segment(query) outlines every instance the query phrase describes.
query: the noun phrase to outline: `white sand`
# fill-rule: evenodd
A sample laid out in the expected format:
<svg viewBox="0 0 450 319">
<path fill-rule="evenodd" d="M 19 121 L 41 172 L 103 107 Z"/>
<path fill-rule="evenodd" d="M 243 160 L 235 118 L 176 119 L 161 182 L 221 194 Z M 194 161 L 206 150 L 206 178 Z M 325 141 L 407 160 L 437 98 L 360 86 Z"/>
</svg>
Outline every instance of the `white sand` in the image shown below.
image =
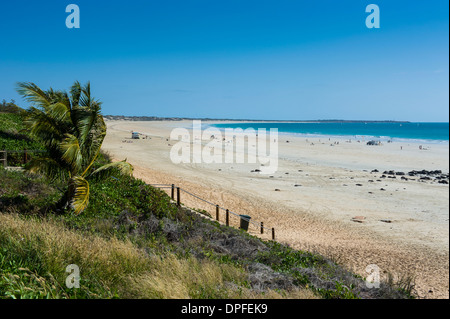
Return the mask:
<svg viewBox="0 0 450 319">
<path fill-rule="evenodd" d="M 271 177 L 250 170 L 260 168 L 258 164 L 174 164 L 170 159 L 171 146 L 178 142 L 168 140 L 171 130 L 176 127 L 189 127 L 193 122 L 155 121 L 143 122 L 121 121 L 107 121 L 108 131 L 103 147 L 117 160 L 126 159 L 135 166 L 135 176 L 149 183 L 172 183 L 236 213 L 250 215 L 256 223 L 263 221 L 267 228 L 275 227 L 277 240 L 288 244 L 295 248 L 317 251 L 345 265 L 363 276 L 369 275 L 365 272 L 367 264 L 377 264 L 384 274 L 391 273 L 397 277 L 414 276 L 418 294 L 424 298 L 449 298 L 449 185 L 411 180 L 380 178 L 384 169 L 407 172 L 411 170 L 441 170 L 447 174 L 449 170 L 449 144 L 422 144 L 426 150 L 420 150 L 417 143 L 385 143 L 381 146 L 367 146 L 365 141 L 348 143 L 345 139 L 308 138 L 280 135 L 278 171 Z M 188 206 L 206 209 L 215 217 L 215 208 L 182 193 L 182 202 Z M 151 139 L 130 140 L 132 130 L 149 135 Z M 251 224 L 250 233 L 259 236 L 259 229 Z M 364 216 L 363 223 L 351 221 L 354 216 Z M 231 216 L 231 225 L 238 225 L 238 217 Z M 263 237 L 270 240 L 270 234 L 267 230 Z M 378 169 L 380 173 L 370 173 L 374 169 Z M 379 220 L 391 220 L 390 224 Z M 221 222 L 225 216 L 221 211 Z"/>
</svg>

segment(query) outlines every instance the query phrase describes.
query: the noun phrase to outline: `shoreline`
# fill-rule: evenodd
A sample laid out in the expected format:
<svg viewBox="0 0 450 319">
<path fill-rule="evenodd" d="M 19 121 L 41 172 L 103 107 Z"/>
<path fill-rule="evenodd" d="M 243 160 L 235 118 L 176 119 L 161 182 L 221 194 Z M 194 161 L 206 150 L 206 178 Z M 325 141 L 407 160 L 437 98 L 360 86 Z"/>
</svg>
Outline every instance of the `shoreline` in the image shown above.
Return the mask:
<svg viewBox="0 0 450 319">
<path fill-rule="evenodd" d="M 108 131 L 103 148 L 120 161 L 126 157 L 135 167 L 135 176 L 149 183 L 174 183 L 204 198 L 240 214 L 248 214 L 256 221 L 264 221 L 265 225 L 275 227 L 277 240 L 295 248 L 315 251 L 339 261 L 359 274 L 365 276 L 365 266 L 375 263 L 384 271 L 400 276 L 413 273 L 417 278 L 416 288 L 421 298 L 448 298 L 448 186 L 431 182 L 421 183 L 391 178 L 376 182 L 383 170 L 443 169 L 448 172 L 448 145 L 433 144 L 430 150 L 422 152 L 420 158 L 417 147 L 404 147 L 400 154 L 397 144 L 378 146 L 368 146 L 358 143 L 344 144 L 330 148 L 328 141 L 311 146 L 301 137 L 287 137 L 291 142 L 285 143 L 286 136 L 280 136 L 280 168 L 273 178 L 250 171 L 256 168 L 255 164 L 236 165 L 230 164 L 174 164 L 170 162 L 168 137 L 172 128 L 181 127 L 180 122 L 159 122 L 107 121 Z M 123 143 L 132 130 L 138 130 L 152 138 L 147 140 L 136 140 L 132 143 Z M 203 209 L 200 203 L 189 201 L 184 204 Z M 363 222 L 354 222 L 352 217 L 364 216 Z M 370 172 L 374 169 L 381 171 L 378 175 Z M 391 220 L 390 224 L 379 220 Z M 274 192 L 275 187 L 281 190 Z"/>
<path fill-rule="evenodd" d="M 372 140 L 376 140 L 380 142 L 410 144 L 436 144 L 449 145 L 449 139 L 436 139 L 414 138 L 399 137 L 356 134 L 350 134 L 342 135 L 322 133 L 304 133 L 300 132 L 278 131 L 278 134 L 284 136 L 290 136 L 303 138 L 332 139 L 343 141 L 351 140 L 354 142 L 362 141 L 363 143 Z M 349 121 L 345 122 L 297 122 L 299 121 L 288 122 L 273 121 L 264 123 L 271 124 L 284 124 L 289 123 L 312 124 L 325 123 L 323 124 L 332 123 L 402 123 L 419 124 L 428 122 L 395 122 L 381 121 L 379 122 L 375 121 L 371 122 L 363 121 L 357 121 L 353 122 Z M 201 121 L 209 123 L 202 125 L 205 129 L 210 127 L 217 128 L 222 132 L 226 129 L 222 125 L 225 123 L 221 123 L 206 121 Z M 237 122 L 229 121 L 225 124 L 241 124 L 262 123 L 253 121 Z M 446 122 L 435 122 L 438 124 L 449 124 Z M 213 126 L 217 124 L 221 126 Z M 268 126 L 266 129 L 270 129 Z"/>
</svg>

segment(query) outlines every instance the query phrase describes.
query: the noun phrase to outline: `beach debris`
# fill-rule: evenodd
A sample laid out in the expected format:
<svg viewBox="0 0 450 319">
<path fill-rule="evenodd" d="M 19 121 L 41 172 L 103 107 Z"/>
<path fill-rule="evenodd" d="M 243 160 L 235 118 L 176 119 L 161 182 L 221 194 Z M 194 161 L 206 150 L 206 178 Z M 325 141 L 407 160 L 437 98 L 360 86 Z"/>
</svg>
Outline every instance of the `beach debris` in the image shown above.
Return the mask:
<svg viewBox="0 0 450 319">
<path fill-rule="evenodd" d="M 275 191 L 280 191 L 280 189 L 275 189 Z"/>
<path fill-rule="evenodd" d="M 360 223 L 364 223 L 364 222 L 366 218 L 363 216 L 356 216 L 352 218 L 351 221 Z"/>
<path fill-rule="evenodd" d="M 294 187 L 299 187 L 303 185 L 297 184 L 295 184 Z"/>
<path fill-rule="evenodd" d="M 356 184 L 356 186 L 364 186 L 361 184 Z"/>
<path fill-rule="evenodd" d="M 383 219 L 379 221 L 387 223 L 392 223 L 392 220 L 388 219 Z"/>
<path fill-rule="evenodd" d="M 375 169 L 370 172 L 375 173 L 380 172 L 376 169 Z"/>
<path fill-rule="evenodd" d="M 380 188 L 381 191 L 385 191 L 385 189 L 384 188 Z"/>
</svg>

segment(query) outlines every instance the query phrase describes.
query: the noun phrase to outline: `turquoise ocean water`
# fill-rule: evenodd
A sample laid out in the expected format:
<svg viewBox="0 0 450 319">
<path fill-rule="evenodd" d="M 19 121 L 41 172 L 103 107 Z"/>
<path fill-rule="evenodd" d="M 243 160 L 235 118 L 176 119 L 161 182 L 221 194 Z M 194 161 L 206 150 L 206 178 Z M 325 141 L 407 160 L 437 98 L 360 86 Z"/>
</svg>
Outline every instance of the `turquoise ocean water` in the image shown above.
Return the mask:
<svg viewBox="0 0 450 319">
<path fill-rule="evenodd" d="M 365 140 L 371 139 L 375 140 L 386 141 L 390 140 L 395 141 L 420 142 L 443 143 L 448 143 L 449 139 L 449 123 L 411 122 L 406 122 L 402 123 L 396 122 L 315 122 L 299 123 L 291 122 L 287 123 L 279 122 L 261 122 L 251 123 L 239 122 L 241 123 L 219 124 L 211 125 L 220 129 L 229 128 L 252 128 L 256 130 L 259 128 L 277 128 L 280 134 L 292 134 L 309 137 L 331 136 L 349 138 L 359 138 L 364 137 Z"/>
</svg>

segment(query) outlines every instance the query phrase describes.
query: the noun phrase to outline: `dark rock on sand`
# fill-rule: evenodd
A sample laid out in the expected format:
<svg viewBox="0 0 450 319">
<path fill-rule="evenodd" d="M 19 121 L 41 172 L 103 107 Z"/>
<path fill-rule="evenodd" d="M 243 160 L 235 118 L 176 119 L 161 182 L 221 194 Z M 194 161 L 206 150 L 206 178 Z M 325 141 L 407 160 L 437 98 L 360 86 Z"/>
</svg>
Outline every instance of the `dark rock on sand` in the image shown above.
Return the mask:
<svg viewBox="0 0 450 319">
<path fill-rule="evenodd" d="M 356 216 L 352 218 L 351 221 L 355 222 L 362 223 L 364 222 L 365 218 L 364 216 Z"/>
</svg>

